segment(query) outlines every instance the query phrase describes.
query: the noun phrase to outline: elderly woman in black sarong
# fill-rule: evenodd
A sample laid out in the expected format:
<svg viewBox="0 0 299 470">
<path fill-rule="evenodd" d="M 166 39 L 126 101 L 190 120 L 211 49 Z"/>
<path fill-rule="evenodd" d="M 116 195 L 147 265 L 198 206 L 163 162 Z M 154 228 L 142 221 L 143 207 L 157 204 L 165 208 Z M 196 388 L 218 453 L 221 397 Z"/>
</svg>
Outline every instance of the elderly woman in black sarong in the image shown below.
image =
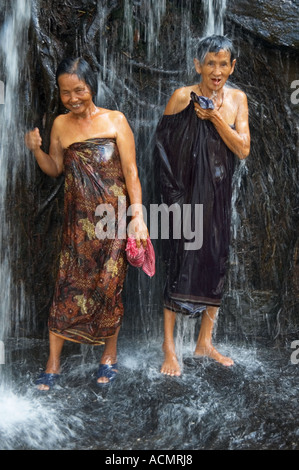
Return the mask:
<svg viewBox="0 0 299 470">
<path fill-rule="evenodd" d="M 169 206 L 177 204 L 182 208 L 190 206 L 194 233 L 197 207 L 202 207 L 202 247 L 192 249 L 192 243 L 186 250 L 186 239 L 172 236 L 165 244 L 164 257 L 167 268 L 167 278 L 164 295 L 164 339 L 163 348 L 165 356 L 161 370 L 163 374 L 177 376 L 181 375 L 181 368 L 175 351 L 174 330 L 177 312 L 193 316 L 202 315 L 201 327 L 195 350 L 195 356 L 206 355 L 226 366 L 234 364 L 231 358 L 223 356 L 212 344 L 212 331 L 223 293 L 224 279 L 229 246 L 232 183 L 235 155 L 240 159 L 247 158 L 250 150 L 250 136 L 248 120 L 248 107 L 246 95 L 240 90 L 226 86 L 226 82 L 234 70 L 236 60 L 232 43 L 227 37 L 213 35 L 200 41 L 197 58 L 193 60 L 196 71 L 200 76 L 199 83 L 178 89 L 171 96 L 157 129 L 156 138 L 156 152 L 160 169 L 161 191 L 163 202 Z"/>
<path fill-rule="evenodd" d="M 64 340 L 95 345 L 105 344 L 98 371 L 97 384 L 107 384 L 115 377 L 117 372 L 117 339 L 123 315 L 123 305 L 121 296 L 127 265 L 125 252 L 126 238 L 126 223 L 122 208 L 119 215 L 119 199 L 126 207 L 131 204 L 134 235 L 138 244 L 147 242 L 148 233 L 142 217 L 142 192 L 136 164 L 134 136 L 125 117 L 121 112 L 97 107 L 93 100 L 96 91 L 97 81 L 88 63 L 82 58 L 64 60 L 59 66 L 56 76 L 62 103 L 69 113 L 57 116 L 53 124 L 48 155 L 41 149 L 42 141 L 37 128 L 27 134 L 25 140 L 27 147 L 33 152 L 42 171 L 53 178 L 65 172 L 64 218 L 62 236 L 62 245 L 58 275 L 49 320 L 50 353 L 46 368 L 37 381 L 40 390 L 49 390 L 60 376 L 60 358 Z M 110 208 L 113 213 L 114 235 L 109 224 L 109 238 L 102 226 L 105 211 L 100 209 Z"/>
</svg>

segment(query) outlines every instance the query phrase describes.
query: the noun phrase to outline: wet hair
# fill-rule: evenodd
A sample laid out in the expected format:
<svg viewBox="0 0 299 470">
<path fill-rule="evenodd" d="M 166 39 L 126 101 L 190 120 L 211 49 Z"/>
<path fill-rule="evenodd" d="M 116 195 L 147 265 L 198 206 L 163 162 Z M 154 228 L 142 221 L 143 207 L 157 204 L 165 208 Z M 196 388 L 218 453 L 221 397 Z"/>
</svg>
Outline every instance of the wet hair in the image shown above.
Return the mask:
<svg viewBox="0 0 299 470">
<path fill-rule="evenodd" d="M 197 49 L 197 58 L 201 64 L 203 64 L 207 53 L 217 53 L 221 50 L 224 50 L 230 53 L 231 63 L 236 57 L 236 52 L 233 44 L 231 40 L 225 36 L 217 35 L 211 35 L 200 40 Z"/>
<path fill-rule="evenodd" d="M 56 75 L 56 82 L 58 87 L 58 79 L 61 75 L 66 74 L 75 74 L 78 78 L 86 83 L 89 87 L 93 95 L 97 95 L 97 78 L 91 67 L 86 60 L 81 57 L 76 58 L 66 58 L 61 61 L 57 68 Z"/>
</svg>

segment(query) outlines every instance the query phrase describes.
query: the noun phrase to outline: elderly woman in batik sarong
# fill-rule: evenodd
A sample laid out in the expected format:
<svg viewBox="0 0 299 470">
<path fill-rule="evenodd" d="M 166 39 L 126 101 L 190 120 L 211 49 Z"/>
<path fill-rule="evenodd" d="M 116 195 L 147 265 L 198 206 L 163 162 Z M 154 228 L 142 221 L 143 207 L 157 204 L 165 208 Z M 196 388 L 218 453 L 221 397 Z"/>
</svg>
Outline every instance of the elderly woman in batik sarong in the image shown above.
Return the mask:
<svg viewBox="0 0 299 470">
<path fill-rule="evenodd" d="M 142 192 L 136 162 L 134 137 L 126 118 L 121 112 L 97 107 L 94 103 L 97 81 L 88 63 L 82 58 L 64 60 L 58 67 L 56 77 L 62 103 L 69 113 L 57 116 L 53 124 L 48 155 L 41 149 L 42 141 L 38 128 L 26 133 L 25 144 L 33 152 L 41 170 L 53 178 L 65 173 L 64 216 L 60 262 L 54 297 L 49 317 L 49 334 L 50 352 L 46 368 L 37 381 L 39 390 L 49 390 L 61 374 L 60 355 L 65 340 L 94 345 L 105 344 L 97 375 L 97 384 L 108 384 L 117 374 L 117 341 L 123 315 L 123 305 L 121 296 L 127 265 L 125 252 L 126 238 L 126 212 L 129 202 L 133 208 L 134 227 L 137 244 L 146 243 L 148 232 L 142 217 Z M 110 233 L 105 236 L 105 219 Z M 107 208 L 110 219 L 107 223 Z"/>
</svg>

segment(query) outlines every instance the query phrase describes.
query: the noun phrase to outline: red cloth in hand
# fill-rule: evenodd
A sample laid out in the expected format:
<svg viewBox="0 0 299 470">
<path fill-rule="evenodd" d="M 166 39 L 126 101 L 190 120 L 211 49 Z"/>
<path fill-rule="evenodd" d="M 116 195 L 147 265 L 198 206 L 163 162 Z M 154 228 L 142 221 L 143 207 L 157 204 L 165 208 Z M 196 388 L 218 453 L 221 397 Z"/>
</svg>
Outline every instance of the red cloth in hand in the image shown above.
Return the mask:
<svg viewBox="0 0 299 470">
<path fill-rule="evenodd" d="M 135 267 L 141 267 L 146 274 L 151 277 L 155 274 L 155 254 L 153 246 L 151 241 L 149 237 L 147 239 L 147 245 L 145 249 L 141 241 L 139 249 L 136 243 L 136 239 L 130 236 L 127 241 L 126 249 L 127 259 L 130 264 Z"/>
</svg>

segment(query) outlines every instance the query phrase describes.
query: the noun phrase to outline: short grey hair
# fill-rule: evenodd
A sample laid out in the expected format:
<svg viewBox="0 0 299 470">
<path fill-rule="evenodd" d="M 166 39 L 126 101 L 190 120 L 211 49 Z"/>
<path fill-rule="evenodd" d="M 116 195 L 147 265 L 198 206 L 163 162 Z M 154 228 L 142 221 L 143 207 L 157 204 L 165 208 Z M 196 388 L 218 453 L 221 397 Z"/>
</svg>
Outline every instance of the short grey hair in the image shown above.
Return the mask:
<svg viewBox="0 0 299 470">
<path fill-rule="evenodd" d="M 212 36 L 205 37 L 201 39 L 197 47 L 197 54 L 196 58 L 198 59 L 201 64 L 203 64 L 207 53 L 217 53 L 221 50 L 224 50 L 230 53 L 231 63 L 236 57 L 236 52 L 233 44 L 231 40 L 225 36 L 217 35 L 210 35 Z"/>
</svg>

